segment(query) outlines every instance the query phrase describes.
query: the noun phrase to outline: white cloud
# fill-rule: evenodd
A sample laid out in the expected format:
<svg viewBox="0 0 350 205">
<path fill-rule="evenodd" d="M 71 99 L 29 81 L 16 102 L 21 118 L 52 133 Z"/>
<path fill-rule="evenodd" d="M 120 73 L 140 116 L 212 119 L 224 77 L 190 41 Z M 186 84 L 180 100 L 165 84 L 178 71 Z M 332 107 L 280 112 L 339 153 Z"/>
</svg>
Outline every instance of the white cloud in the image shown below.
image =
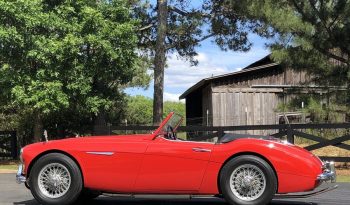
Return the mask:
<svg viewBox="0 0 350 205">
<path fill-rule="evenodd" d="M 166 92 L 164 92 L 164 97 L 163 95 L 164 100 L 162 101 L 170 101 L 179 102 L 183 102 L 184 104 L 185 100 L 179 100 L 179 96 L 182 94 L 177 94 Z"/>
<path fill-rule="evenodd" d="M 219 66 L 223 66 L 228 67 L 232 72 L 232 69 L 239 67 L 244 67 L 264 57 L 269 54 L 269 50 L 261 47 L 257 48 L 253 48 L 248 52 L 239 52 L 231 51 L 223 52 L 218 50 L 213 46 L 211 47 L 206 47 L 206 49 L 202 51 L 200 51 L 204 53 L 208 56 L 210 56 L 211 64 L 213 64 Z"/>
<path fill-rule="evenodd" d="M 248 52 L 237 52 L 231 51 L 223 52 L 216 46 L 209 43 L 199 49 L 198 55 L 194 58 L 199 61 L 197 66 L 191 66 L 189 62 L 179 58 L 176 54 L 172 54 L 167 57 L 167 68 L 165 69 L 164 96 L 164 101 L 179 101 L 179 96 L 192 86 L 201 80 L 209 77 L 223 74 L 237 71 L 246 66 L 266 56 L 270 51 L 262 46 L 255 46 Z M 126 91 L 132 95 L 141 94 L 149 97 L 153 97 L 153 84 L 152 82 L 148 90 L 138 89 L 130 89 Z M 154 73 L 150 69 L 149 74 Z"/>
<path fill-rule="evenodd" d="M 168 56 L 167 61 L 167 67 L 165 71 L 165 88 L 172 88 L 181 90 L 182 93 L 187 89 L 203 79 L 209 77 L 237 71 L 246 66 L 266 56 L 270 52 L 263 48 L 255 48 L 248 52 L 244 53 L 240 52 L 219 52 L 214 49 L 206 49 L 199 53 L 195 58 L 198 62 L 198 66 L 191 66 L 189 62 L 179 58 L 176 54 L 172 54 Z"/>
<path fill-rule="evenodd" d="M 219 66 L 212 63 L 212 59 L 204 53 L 199 53 L 196 58 L 198 61 L 198 66 L 191 66 L 189 62 L 183 60 L 178 58 L 175 54 L 168 56 L 167 67 L 165 71 L 165 88 L 177 88 L 185 90 L 187 89 L 202 79 L 212 76 L 218 75 L 226 73 L 231 71 L 227 67 L 223 66 Z"/>
<path fill-rule="evenodd" d="M 249 52 L 245 53 L 239 52 L 219 52 L 214 49 L 208 48 L 198 53 L 199 54 L 195 58 L 198 62 L 198 66 L 192 66 L 189 62 L 179 58 L 176 54 L 172 54 L 168 56 L 167 61 L 167 67 L 165 71 L 165 79 L 164 83 L 165 85 L 164 100 L 174 101 L 178 101 L 178 97 L 189 88 L 201 80 L 210 77 L 237 71 L 255 61 L 260 59 L 268 54 L 268 50 L 261 48 L 257 48 L 253 49 Z"/>
</svg>

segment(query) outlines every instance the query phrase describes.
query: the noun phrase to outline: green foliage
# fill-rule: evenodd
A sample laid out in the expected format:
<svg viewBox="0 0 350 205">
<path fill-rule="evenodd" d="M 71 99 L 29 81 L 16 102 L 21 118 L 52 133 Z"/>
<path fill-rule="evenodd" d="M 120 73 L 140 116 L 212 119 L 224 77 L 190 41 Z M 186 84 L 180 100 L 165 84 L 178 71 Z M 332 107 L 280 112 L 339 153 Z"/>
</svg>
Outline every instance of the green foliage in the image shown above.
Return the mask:
<svg viewBox="0 0 350 205">
<path fill-rule="evenodd" d="M 348 17 L 350 14 L 350 2 L 346 0 L 340 0 L 336 1 L 330 0 L 314 0 L 310 1 L 294 0 L 259 0 L 235 1 L 231 0 L 231 5 L 240 13 L 257 22 L 254 26 L 254 31 L 260 35 L 273 39 L 269 45 L 272 50 L 272 56 L 277 61 L 297 69 L 304 69 L 313 75 L 315 84 L 324 86 L 335 85 L 350 85 L 350 51 L 349 47 L 350 43 L 349 33 L 350 29 L 350 22 Z M 348 93 L 345 99 L 350 99 L 350 93 Z M 343 103 L 349 103 L 343 99 Z"/>
<path fill-rule="evenodd" d="M 185 119 L 186 113 L 186 107 L 184 103 L 180 102 L 178 102 L 166 101 L 164 104 L 164 109 L 163 120 L 170 112 L 174 112 L 180 115 L 184 118 L 182 122 L 183 125 L 187 124 L 186 123 Z"/>
<path fill-rule="evenodd" d="M 175 52 L 184 59 L 189 60 L 196 66 L 197 62 L 194 58 L 197 54 L 196 47 L 200 46 L 203 40 L 210 39 L 223 50 L 231 50 L 248 51 L 251 45 L 248 39 L 248 31 L 250 20 L 244 16 L 238 16 L 234 10 L 228 6 L 227 0 L 204 0 L 193 4 L 193 2 L 188 0 L 177 0 L 171 1 L 167 0 L 168 10 L 166 39 L 165 42 L 167 53 Z M 158 10 L 156 2 L 147 0 L 133 0 L 132 3 L 134 7 L 133 12 L 135 18 L 140 19 L 139 40 L 139 47 L 144 50 L 148 51 L 151 56 L 154 56 L 157 34 L 157 20 Z"/>
<path fill-rule="evenodd" d="M 125 111 L 125 120 L 126 118 L 128 124 L 131 125 L 151 125 L 152 123 L 153 105 L 153 100 L 150 98 L 138 95 L 139 96 L 129 96 L 127 101 L 127 105 Z M 164 102 L 164 113 L 163 118 L 165 118 L 170 112 L 174 112 L 184 117 L 185 117 L 185 104 L 181 102 L 175 102 L 168 101 Z"/>
<path fill-rule="evenodd" d="M 288 104 L 279 104 L 277 110 L 279 112 L 301 112 L 306 114 L 310 116 L 311 122 L 316 123 L 333 123 L 344 122 L 345 117 L 347 108 L 345 106 L 337 104 L 336 100 L 328 98 L 328 102 L 325 96 L 317 94 L 302 94 L 292 99 Z M 302 103 L 304 104 L 304 108 L 302 108 Z"/>
<path fill-rule="evenodd" d="M 311 113 L 312 117 L 314 120 L 314 122 L 319 122 L 325 120 L 327 119 L 325 119 L 327 115 L 327 111 L 329 111 L 329 106 L 323 105 L 318 101 L 313 98 L 309 98 L 306 107 L 306 111 L 310 113 Z M 326 106 L 326 110 L 325 108 Z"/>
<path fill-rule="evenodd" d="M 127 103 L 127 107 L 125 113 L 125 120 L 126 118 L 128 124 L 137 125 L 148 125 L 152 124 L 153 104 L 153 103 L 152 99 L 142 96 L 139 95 L 134 97 L 130 96 L 128 98 Z"/>
<path fill-rule="evenodd" d="M 195 57 L 197 54 L 197 49 L 203 41 L 209 39 L 224 51 L 230 50 L 237 51 L 249 51 L 251 44 L 248 39 L 248 28 L 250 28 L 250 20 L 242 15 L 237 15 L 234 9 L 230 8 L 228 0 L 204 0 L 200 1 L 180 0 L 160 0 L 156 1 L 144 0 L 133 0 L 129 3 L 133 6 L 133 16 L 141 21 L 138 34 L 140 51 L 146 54 L 150 59 L 154 59 L 154 112 L 153 120 L 156 125 L 164 115 L 163 108 L 164 69 L 166 65 L 166 59 L 169 53 L 176 53 L 180 58 L 190 61 L 193 66 L 199 64 Z"/>
<path fill-rule="evenodd" d="M 20 1 L 21 0 L 12 1 L 0 0 L 0 104 L 4 113 L 17 114 L 19 118 L 26 116 L 21 110 L 34 114 L 42 115 L 46 127 L 60 127 L 62 123 L 62 129 L 74 132 L 83 132 L 82 127 L 87 129 L 87 125 L 91 125 L 91 119 L 99 113 L 114 109 L 123 102 L 124 95 L 121 89 L 127 86 L 143 86 L 148 84 L 150 77 L 146 74 L 147 62 L 136 53 L 136 48 L 138 40 L 135 32 L 138 22 L 131 18 L 130 9 L 126 0 L 96 1 L 87 0 L 75 1 L 64 0 L 60 1 L 42 0 Z M 11 110 L 6 109 L 10 104 Z"/>
</svg>

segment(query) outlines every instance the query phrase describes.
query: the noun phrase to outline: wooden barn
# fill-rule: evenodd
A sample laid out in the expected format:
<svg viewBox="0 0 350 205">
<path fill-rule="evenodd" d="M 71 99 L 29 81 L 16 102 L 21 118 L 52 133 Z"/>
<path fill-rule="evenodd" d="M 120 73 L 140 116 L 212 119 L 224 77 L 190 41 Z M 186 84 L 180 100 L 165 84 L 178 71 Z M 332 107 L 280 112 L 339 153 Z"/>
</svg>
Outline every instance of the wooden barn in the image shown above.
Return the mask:
<svg viewBox="0 0 350 205">
<path fill-rule="evenodd" d="M 315 91 L 322 95 L 322 90 L 310 82 L 310 77 L 306 72 L 293 70 L 272 61 L 269 55 L 258 61 L 255 62 L 239 71 L 235 72 L 203 79 L 191 87 L 180 96 L 180 99 L 186 99 L 186 119 L 187 125 L 231 126 L 234 125 L 250 125 L 273 124 L 280 123 L 282 115 L 277 112 L 277 108 L 280 103 L 286 103 L 292 98 L 295 93 Z"/>
</svg>

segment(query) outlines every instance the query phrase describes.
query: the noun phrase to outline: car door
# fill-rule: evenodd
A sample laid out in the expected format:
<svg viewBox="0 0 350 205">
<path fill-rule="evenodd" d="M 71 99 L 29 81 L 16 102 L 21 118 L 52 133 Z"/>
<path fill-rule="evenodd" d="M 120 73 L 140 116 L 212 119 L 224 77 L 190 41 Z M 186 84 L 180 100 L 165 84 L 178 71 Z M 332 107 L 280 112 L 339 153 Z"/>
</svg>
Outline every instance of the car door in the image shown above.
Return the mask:
<svg viewBox="0 0 350 205">
<path fill-rule="evenodd" d="M 93 189 L 114 192 L 133 192 L 133 188 L 139 172 L 144 155 L 150 140 L 139 140 L 135 137 L 121 138 L 117 137 L 115 138 L 111 137 L 111 139 L 99 140 L 93 143 L 85 143 L 82 149 L 81 160 L 84 170 L 84 183 L 85 187 Z"/>
<path fill-rule="evenodd" d="M 214 144 L 205 142 L 195 142 L 176 140 L 169 140 L 162 137 L 156 137 L 149 145 L 145 153 L 143 161 L 138 177 L 136 181 L 135 190 L 146 193 L 148 192 L 172 193 L 179 193 L 184 192 L 189 193 L 198 191 L 202 181 Z"/>
</svg>

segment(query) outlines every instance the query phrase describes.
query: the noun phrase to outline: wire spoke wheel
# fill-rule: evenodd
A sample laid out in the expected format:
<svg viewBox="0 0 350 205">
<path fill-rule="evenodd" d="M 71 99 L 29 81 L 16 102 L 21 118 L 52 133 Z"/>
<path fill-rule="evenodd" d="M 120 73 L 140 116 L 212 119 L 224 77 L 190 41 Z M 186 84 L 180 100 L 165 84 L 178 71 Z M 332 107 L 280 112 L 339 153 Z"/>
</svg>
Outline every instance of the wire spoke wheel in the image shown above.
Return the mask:
<svg viewBox="0 0 350 205">
<path fill-rule="evenodd" d="M 264 174 L 262 170 L 258 167 L 254 165 L 250 164 L 246 164 L 239 166 L 233 170 L 233 171 L 230 178 L 230 187 L 232 192 L 235 196 L 241 200 L 246 201 L 253 201 L 259 198 L 264 193 L 266 186 L 266 179 Z"/>
<path fill-rule="evenodd" d="M 59 163 L 51 163 L 43 167 L 39 173 L 38 180 L 38 186 L 42 194 L 47 197 L 53 199 L 61 197 L 65 195 L 68 191 L 71 185 L 71 177 L 70 173 L 67 168 L 63 165 Z"/>
</svg>

